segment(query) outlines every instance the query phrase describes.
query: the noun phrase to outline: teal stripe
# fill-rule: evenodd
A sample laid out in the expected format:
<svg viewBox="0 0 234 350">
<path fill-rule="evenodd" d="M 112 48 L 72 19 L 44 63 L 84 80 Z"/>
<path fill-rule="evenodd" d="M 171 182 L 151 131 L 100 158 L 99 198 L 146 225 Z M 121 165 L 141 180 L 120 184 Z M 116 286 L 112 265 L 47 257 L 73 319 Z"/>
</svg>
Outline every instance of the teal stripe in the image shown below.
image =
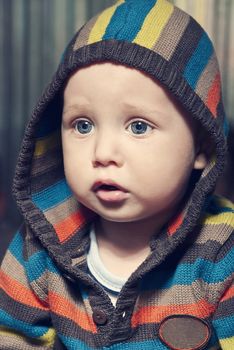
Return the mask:
<svg viewBox="0 0 234 350">
<path fill-rule="evenodd" d="M 71 190 L 70 189 L 65 180 L 62 180 L 57 183 L 51 186 L 40 192 L 32 194 L 32 200 L 37 207 L 43 211 L 45 211 L 54 207 L 65 201 L 72 196 Z"/>
<path fill-rule="evenodd" d="M 108 350 L 143 350 L 141 349 L 148 350 L 156 349 L 159 350 L 168 350 L 168 348 L 158 340 L 156 338 L 155 340 L 151 340 L 142 342 L 133 342 L 121 343 L 115 344 L 111 346 L 108 346 Z M 83 342 L 77 339 L 60 335 L 59 336 L 60 338 L 66 347 L 70 350 L 94 350 L 94 348 L 92 348 L 87 345 Z M 103 347 L 102 349 L 107 349 L 107 347 Z M 155 337 L 157 336 L 155 333 Z"/>
<path fill-rule="evenodd" d="M 232 273 L 232 267 L 230 262 L 234 260 L 234 248 L 221 260 L 215 264 L 204 259 L 199 258 L 192 264 L 187 264 L 189 263 L 179 265 L 175 271 L 168 270 L 160 271 L 155 272 L 150 274 L 147 278 L 143 280 L 142 285 L 142 290 L 163 289 L 167 289 L 175 285 L 190 285 L 197 280 L 202 280 L 207 283 L 218 283 L 223 281 L 227 279 Z"/>
<path fill-rule="evenodd" d="M 234 317 L 232 314 L 232 316 L 220 318 L 213 321 L 213 324 L 216 330 L 218 337 L 219 338 L 223 339 L 227 338 L 232 337 L 234 336 L 234 326 L 233 328 L 234 322 Z"/>
<path fill-rule="evenodd" d="M 58 269 L 52 261 L 51 259 L 45 251 L 41 251 L 36 253 L 31 256 L 26 264 L 27 272 L 30 282 L 32 282 L 36 280 L 42 276 L 44 272 L 49 271 L 58 275 L 62 275 Z"/>
<path fill-rule="evenodd" d="M 21 233 L 18 231 L 14 237 L 9 247 L 9 250 L 11 254 L 15 257 L 20 264 L 24 266 L 25 262 L 23 256 L 23 239 Z"/>
<path fill-rule="evenodd" d="M 127 0 L 118 7 L 113 15 L 111 20 L 109 24 L 106 29 L 106 31 L 103 37 L 104 40 L 111 39 L 124 40 L 132 42 L 140 30 L 146 17 L 150 11 L 154 6 L 158 0 L 149 0 L 145 1 L 137 0 Z"/>
<path fill-rule="evenodd" d="M 225 136 L 228 136 L 229 132 L 230 127 L 229 129 L 229 123 L 227 118 L 224 118 L 223 124 L 223 128 L 224 130 Z"/>
<path fill-rule="evenodd" d="M 155 349 L 160 350 L 168 350 L 168 347 L 167 347 L 157 339 L 153 340 L 151 340 L 140 342 L 136 342 L 121 344 L 116 344 L 110 347 L 109 349 L 114 350 L 143 350 L 141 349 L 147 350 L 151 350 Z M 156 331 L 155 333 L 155 339 L 157 336 Z"/>
<path fill-rule="evenodd" d="M 30 282 L 34 282 L 33 281 L 38 279 L 47 269 L 47 261 L 46 261 L 48 257 L 47 253 L 45 251 L 41 251 L 36 253 L 31 256 L 26 264 L 27 274 Z"/>
<path fill-rule="evenodd" d="M 229 213 L 234 213 L 234 209 L 230 207 L 222 207 L 220 203 L 219 202 L 220 198 L 221 199 L 223 198 L 217 195 L 213 195 L 210 199 L 209 198 L 207 204 L 207 208 L 206 212 L 212 214 L 219 214 L 226 213 L 231 212 Z"/>
<path fill-rule="evenodd" d="M 5 326 L 6 327 L 11 328 L 15 331 L 13 332 L 18 331 L 24 334 L 29 337 L 34 338 L 38 338 L 44 335 L 48 332 L 49 328 L 45 327 L 39 327 L 34 324 L 34 325 L 29 324 L 14 318 L 10 315 L 2 310 L 0 310 L 0 324 Z"/>
<path fill-rule="evenodd" d="M 67 349 L 72 350 L 78 350 L 76 349 L 83 350 L 94 350 L 94 348 L 89 347 L 87 344 L 77 339 L 71 337 L 67 337 L 59 334 L 59 337 L 63 343 L 66 347 Z"/>
<path fill-rule="evenodd" d="M 201 38 L 196 49 L 187 64 L 185 68 L 184 75 L 185 78 L 194 90 L 199 79 L 202 72 L 208 63 L 209 60 L 213 53 L 213 49 L 212 44 L 205 32 Z"/>
</svg>

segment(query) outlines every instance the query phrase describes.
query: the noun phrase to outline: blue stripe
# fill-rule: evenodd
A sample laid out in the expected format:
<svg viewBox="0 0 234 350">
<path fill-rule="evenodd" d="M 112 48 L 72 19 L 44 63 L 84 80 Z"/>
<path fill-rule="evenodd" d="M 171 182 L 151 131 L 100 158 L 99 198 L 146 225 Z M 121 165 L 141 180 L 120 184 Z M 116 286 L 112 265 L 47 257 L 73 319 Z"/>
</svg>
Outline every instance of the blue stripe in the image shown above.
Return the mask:
<svg viewBox="0 0 234 350">
<path fill-rule="evenodd" d="M 184 72 L 184 76 L 185 78 L 188 82 L 191 87 L 195 89 L 197 83 L 199 79 L 202 72 L 206 66 L 210 58 L 213 53 L 213 49 L 212 44 L 205 32 L 201 38 L 196 49 L 187 64 Z"/>
<path fill-rule="evenodd" d="M 233 329 L 234 321 L 234 317 L 232 314 L 232 316 L 220 318 L 213 321 L 213 324 L 218 336 L 218 338 L 224 339 L 226 338 L 233 337 L 234 335 L 234 327 Z"/>
<path fill-rule="evenodd" d="M 17 232 L 12 241 L 9 247 L 9 250 L 12 255 L 17 259 L 20 264 L 24 266 L 25 263 L 23 255 L 23 240 L 22 236 L 20 232 Z"/>
<path fill-rule="evenodd" d="M 139 342 L 125 343 L 116 344 L 112 346 L 109 348 L 107 349 L 116 350 L 143 350 L 141 349 L 147 350 L 151 350 L 155 349 L 160 350 L 168 350 L 168 347 L 167 347 L 157 339 L 153 340 Z M 155 333 L 155 339 L 157 336 L 156 331 Z"/>
<path fill-rule="evenodd" d="M 230 130 L 229 125 L 229 123 L 227 118 L 226 117 L 224 118 L 223 127 L 225 136 L 227 137 L 229 133 L 229 128 Z"/>
<path fill-rule="evenodd" d="M 140 30 L 146 17 L 150 11 L 154 6 L 158 0 L 150 0 L 144 1 L 140 0 L 127 0 L 118 7 L 113 15 L 111 20 L 109 24 L 106 29 L 106 31 L 103 37 L 104 40 L 111 39 L 124 40 L 132 42 Z M 130 24 L 129 26 L 128 21 Z"/>
<path fill-rule="evenodd" d="M 217 215 L 228 213 L 234 213 L 234 209 L 233 209 L 230 207 L 221 207 L 215 206 L 217 207 L 212 207 L 207 209 L 207 212 L 208 214 Z M 230 217 L 231 219 L 231 216 Z"/>
<path fill-rule="evenodd" d="M 200 258 L 196 260 L 194 264 L 182 264 L 177 267 L 176 271 L 170 270 L 158 271 L 151 273 L 145 280 L 143 278 L 141 290 L 162 289 L 166 289 L 171 287 L 174 285 L 190 285 L 197 280 L 201 278 L 204 282 L 211 283 L 218 283 L 223 281 L 231 275 L 232 271 L 232 267 L 230 262 L 234 260 L 234 249 L 228 253 L 220 262 L 214 263 L 208 261 Z"/>
<path fill-rule="evenodd" d="M 76 349 L 83 350 L 94 350 L 94 348 L 89 347 L 87 344 L 77 339 L 60 335 L 59 336 L 59 337 L 63 343 L 66 347 L 67 349 L 72 350 L 78 350 Z"/>
<path fill-rule="evenodd" d="M 152 340 L 140 342 L 134 342 L 120 343 L 112 345 L 113 346 L 104 347 L 101 349 L 116 350 L 143 350 L 141 349 L 148 350 L 156 349 L 159 350 L 168 350 L 168 348 L 157 339 L 153 340 Z M 88 345 L 81 341 L 80 340 L 69 337 L 64 337 L 66 336 L 59 335 L 60 338 L 66 347 L 70 350 L 93 350 L 95 349 L 88 346 Z M 157 336 L 155 333 L 155 337 Z"/>
<path fill-rule="evenodd" d="M 43 211 L 44 211 L 56 206 L 61 203 L 65 201 L 72 196 L 71 190 L 70 189 L 65 180 L 62 180 L 57 183 L 51 186 L 40 192 L 32 194 L 32 200 L 36 206 Z"/>
<path fill-rule="evenodd" d="M 2 310 L 0 310 L 0 324 L 5 326 L 6 327 L 11 328 L 15 331 L 18 331 L 24 334 L 29 337 L 33 338 L 37 338 L 42 336 L 46 334 L 49 329 L 50 328 L 44 327 L 38 327 L 34 325 L 29 324 L 14 318 L 10 315 Z"/>
<path fill-rule="evenodd" d="M 58 275 L 61 275 L 61 273 L 55 265 L 51 259 L 45 251 L 41 251 L 36 253 L 31 256 L 26 264 L 27 272 L 30 283 L 31 282 L 41 277 L 45 271 L 49 271 Z"/>
<path fill-rule="evenodd" d="M 216 333 L 215 332 L 211 332 L 211 337 L 208 344 L 207 345 L 207 349 L 211 349 L 209 348 L 214 347 L 216 346 L 218 350 L 219 349 L 220 349 L 218 345 L 219 341 Z"/>
</svg>

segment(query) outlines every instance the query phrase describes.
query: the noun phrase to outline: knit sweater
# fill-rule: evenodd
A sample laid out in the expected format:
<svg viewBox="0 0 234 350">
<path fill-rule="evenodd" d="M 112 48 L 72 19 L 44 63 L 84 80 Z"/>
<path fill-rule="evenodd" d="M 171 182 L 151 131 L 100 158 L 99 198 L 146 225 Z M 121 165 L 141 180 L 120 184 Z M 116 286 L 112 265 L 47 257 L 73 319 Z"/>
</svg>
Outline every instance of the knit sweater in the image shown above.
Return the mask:
<svg viewBox="0 0 234 350">
<path fill-rule="evenodd" d="M 224 167 L 226 151 L 227 124 L 223 105 L 219 70 L 214 49 L 208 36 L 194 19 L 165 0 L 121 0 L 85 24 L 68 45 L 57 71 L 35 108 L 26 129 L 16 169 L 13 191 L 24 222 L 14 238 L 3 261 L 0 274 L 0 350 L 60 349 L 77 349 L 90 350 L 101 349 L 126 350 L 150 349 L 199 350 L 234 350 L 234 288 L 233 284 L 234 256 L 233 242 L 234 206 L 227 200 L 213 195 L 215 184 Z M 150 255 L 131 275 L 121 290 L 115 307 L 101 285 L 88 273 L 87 258 L 90 228 L 96 218 L 96 214 L 80 205 L 68 186 L 64 172 L 61 141 L 61 120 L 63 104 L 62 94 L 69 77 L 80 67 L 103 61 L 115 62 L 140 70 L 163 85 L 177 100 L 186 111 L 188 116 L 197 120 L 213 143 L 213 155 L 201 175 L 192 182 L 183 207 L 150 241 Z"/>
<path fill-rule="evenodd" d="M 205 345 L 204 349 L 220 349 L 230 350 L 234 348 L 233 335 L 234 335 L 233 306 L 234 287 L 232 281 L 234 254 L 233 244 L 234 206 L 220 198 L 212 198 L 196 229 L 187 241 L 164 261 L 163 247 L 154 248 L 147 262 L 143 263 L 131 277 L 121 291 L 115 308 L 102 288 L 86 273 L 87 267 L 86 258 L 89 235 L 84 233 L 81 244 L 76 246 L 74 237 L 59 243 L 71 254 L 63 257 L 67 266 L 66 271 L 60 269 L 28 228 L 22 227 L 13 240 L 3 262 L 1 271 L 0 318 L 1 327 L 0 336 L 0 349 L 53 349 L 54 340 L 57 335 L 65 349 L 154 349 L 165 350 L 169 348 L 160 340 L 160 329 L 162 329 L 162 321 L 168 317 L 193 316 L 206 322 L 208 331 L 199 339 L 200 327 L 196 332 L 196 323 L 189 326 L 176 324 L 174 332 L 176 349 L 190 349 L 183 344 L 190 344 L 191 336 L 200 344 Z M 192 349 L 201 349 L 201 347 L 192 347 Z"/>
</svg>

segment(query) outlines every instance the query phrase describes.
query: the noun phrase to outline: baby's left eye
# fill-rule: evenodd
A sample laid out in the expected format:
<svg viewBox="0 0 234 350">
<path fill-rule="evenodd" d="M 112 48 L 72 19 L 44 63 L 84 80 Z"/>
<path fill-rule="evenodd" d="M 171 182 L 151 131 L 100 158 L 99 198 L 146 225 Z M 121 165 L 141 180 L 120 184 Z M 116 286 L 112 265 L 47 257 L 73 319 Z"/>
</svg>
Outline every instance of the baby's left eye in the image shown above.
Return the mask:
<svg viewBox="0 0 234 350">
<path fill-rule="evenodd" d="M 140 135 L 145 134 L 151 131 L 153 128 L 151 125 L 146 122 L 139 120 L 138 121 L 134 121 L 130 123 L 127 129 L 127 130 L 136 135 Z"/>
</svg>

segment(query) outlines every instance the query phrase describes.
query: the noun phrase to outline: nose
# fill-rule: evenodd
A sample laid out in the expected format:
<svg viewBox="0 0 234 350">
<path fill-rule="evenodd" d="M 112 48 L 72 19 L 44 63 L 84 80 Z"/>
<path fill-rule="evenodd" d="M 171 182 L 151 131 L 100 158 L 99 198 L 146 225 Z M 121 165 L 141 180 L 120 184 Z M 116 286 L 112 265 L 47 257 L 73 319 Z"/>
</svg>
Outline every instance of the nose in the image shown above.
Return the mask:
<svg viewBox="0 0 234 350">
<path fill-rule="evenodd" d="M 121 143 L 118 137 L 118 135 L 108 134 L 110 135 L 105 134 L 105 135 L 102 134 L 97 136 L 95 143 L 93 155 L 92 163 L 94 167 L 106 167 L 110 165 L 114 165 L 118 167 L 121 167 L 123 163 L 123 159 L 122 152 Z"/>
</svg>

